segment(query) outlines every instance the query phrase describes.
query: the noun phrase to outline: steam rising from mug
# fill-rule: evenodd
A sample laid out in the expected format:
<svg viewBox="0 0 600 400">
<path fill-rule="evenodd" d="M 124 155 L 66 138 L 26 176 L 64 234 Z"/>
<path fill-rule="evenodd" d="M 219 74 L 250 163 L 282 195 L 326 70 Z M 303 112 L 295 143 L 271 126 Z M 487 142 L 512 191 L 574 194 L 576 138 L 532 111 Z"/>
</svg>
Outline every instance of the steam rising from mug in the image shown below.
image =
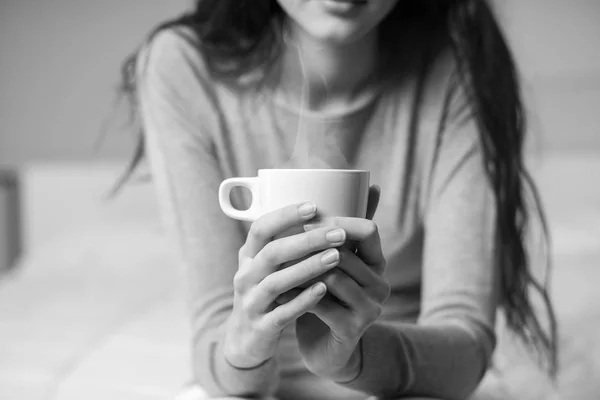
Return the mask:
<svg viewBox="0 0 600 400">
<path fill-rule="evenodd" d="M 306 127 L 305 123 L 307 119 L 305 108 L 310 91 L 304 57 L 301 49 L 290 37 L 284 26 L 283 39 L 285 43 L 295 48 L 298 55 L 303 78 L 300 97 L 300 104 L 297 129 L 296 132 L 296 138 L 291 157 L 282 165 L 277 168 L 300 168 L 323 169 L 333 168 L 338 169 L 350 169 L 351 167 L 339 146 L 335 141 L 335 138 L 329 135 L 325 127 L 326 121 L 321 123 L 322 127 L 320 132 L 312 130 Z M 326 78 L 321 76 L 325 88 L 326 100 L 329 95 L 329 90 Z"/>
</svg>

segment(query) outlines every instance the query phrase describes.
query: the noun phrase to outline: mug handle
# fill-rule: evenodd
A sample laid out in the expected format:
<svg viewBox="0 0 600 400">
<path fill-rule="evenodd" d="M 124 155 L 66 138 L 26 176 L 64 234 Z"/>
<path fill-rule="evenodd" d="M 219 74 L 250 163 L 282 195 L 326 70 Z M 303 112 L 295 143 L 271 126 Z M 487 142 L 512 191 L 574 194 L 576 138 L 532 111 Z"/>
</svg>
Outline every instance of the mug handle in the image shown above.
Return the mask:
<svg viewBox="0 0 600 400">
<path fill-rule="evenodd" d="M 219 201 L 221 209 L 228 217 L 239 220 L 252 222 L 260 217 L 259 183 L 259 178 L 255 177 L 245 178 L 242 177 L 238 178 L 230 178 L 223 181 L 219 188 Z M 246 210 L 240 210 L 235 208 L 231 203 L 230 196 L 231 190 L 236 187 L 243 187 L 251 191 L 252 198 L 250 207 Z"/>
</svg>

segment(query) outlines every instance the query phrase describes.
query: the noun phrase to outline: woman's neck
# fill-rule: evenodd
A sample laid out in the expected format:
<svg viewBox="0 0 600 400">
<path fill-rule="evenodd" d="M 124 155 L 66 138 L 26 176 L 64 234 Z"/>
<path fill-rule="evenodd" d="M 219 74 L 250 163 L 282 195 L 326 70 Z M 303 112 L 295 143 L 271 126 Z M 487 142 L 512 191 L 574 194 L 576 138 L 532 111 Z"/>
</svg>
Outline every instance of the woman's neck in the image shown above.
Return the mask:
<svg viewBox="0 0 600 400">
<path fill-rule="evenodd" d="M 323 110 L 344 108 L 353 104 L 360 100 L 371 85 L 378 58 L 377 37 L 376 30 L 370 33 L 359 40 L 348 45 L 337 45 L 321 42 L 316 40 L 298 26 L 290 24 L 284 32 L 284 47 L 280 85 L 288 98 L 299 106 L 311 110 Z"/>
</svg>

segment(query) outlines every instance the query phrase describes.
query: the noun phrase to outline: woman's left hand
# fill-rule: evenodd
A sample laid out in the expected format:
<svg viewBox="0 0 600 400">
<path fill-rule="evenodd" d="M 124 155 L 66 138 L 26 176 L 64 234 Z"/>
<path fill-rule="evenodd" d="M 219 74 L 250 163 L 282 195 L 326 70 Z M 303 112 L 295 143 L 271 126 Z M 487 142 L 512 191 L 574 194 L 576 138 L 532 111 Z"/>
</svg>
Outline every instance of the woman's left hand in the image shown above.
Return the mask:
<svg viewBox="0 0 600 400">
<path fill-rule="evenodd" d="M 353 380 L 360 372 L 361 365 L 360 340 L 363 334 L 381 316 L 382 306 L 390 292 L 390 286 L 383 276 L 385 261 L 382 250 L 377 225 L 371 220 L 378 205 L 379 191 L 377 187 L 373 187 L 370 192 L 367 219 L 338 217 L 324 220 L 316 224 L 304 227 L 308 230 L 323 226 L 337 226 L 345 231 L 347 239 L 356 245 L 356 253 L 345 247 L 339 248 L 340 262 L 338 266 L 318 279 L 327 285 L 328 293 L 311 311 L 298 319 L 296 323 L 296 334 L 301 354 L 306 367 L 313 373 L 341 383 Z M 291 291 L 279 298 L 285 302 L 295 297 L 296 293 Z"/>
</svg>

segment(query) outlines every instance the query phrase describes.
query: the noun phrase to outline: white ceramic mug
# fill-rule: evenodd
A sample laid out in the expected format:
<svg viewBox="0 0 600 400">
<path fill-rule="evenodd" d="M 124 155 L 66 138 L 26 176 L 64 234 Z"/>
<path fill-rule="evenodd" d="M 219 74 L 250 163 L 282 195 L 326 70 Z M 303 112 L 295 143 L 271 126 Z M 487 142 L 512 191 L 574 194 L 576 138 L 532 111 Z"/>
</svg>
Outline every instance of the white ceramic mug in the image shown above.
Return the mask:
<svg viewBox="0 0 600 400">
<path fill-rule="evenodd" d="M 317 205 L 319 217 L 340 216 L 365 218 L 368 200 L 370 171 L 361 170 L 324 169 L 260 169 L 257 177 L 244 177 L 227 179 L 221 183 L 219 190 L 219 200 L 221 208 L 226 215 L 234 219 L 252 222 L 265 214 L 283 207 L 293 204 L 311 201 Z M 252 193 L 252 201 L 250 207 L 246 210 L 240 210 L 233 207 L 230 198 L 230 193 L 233 188 L 239 186 L 247 188 Z"/>
</svg>

